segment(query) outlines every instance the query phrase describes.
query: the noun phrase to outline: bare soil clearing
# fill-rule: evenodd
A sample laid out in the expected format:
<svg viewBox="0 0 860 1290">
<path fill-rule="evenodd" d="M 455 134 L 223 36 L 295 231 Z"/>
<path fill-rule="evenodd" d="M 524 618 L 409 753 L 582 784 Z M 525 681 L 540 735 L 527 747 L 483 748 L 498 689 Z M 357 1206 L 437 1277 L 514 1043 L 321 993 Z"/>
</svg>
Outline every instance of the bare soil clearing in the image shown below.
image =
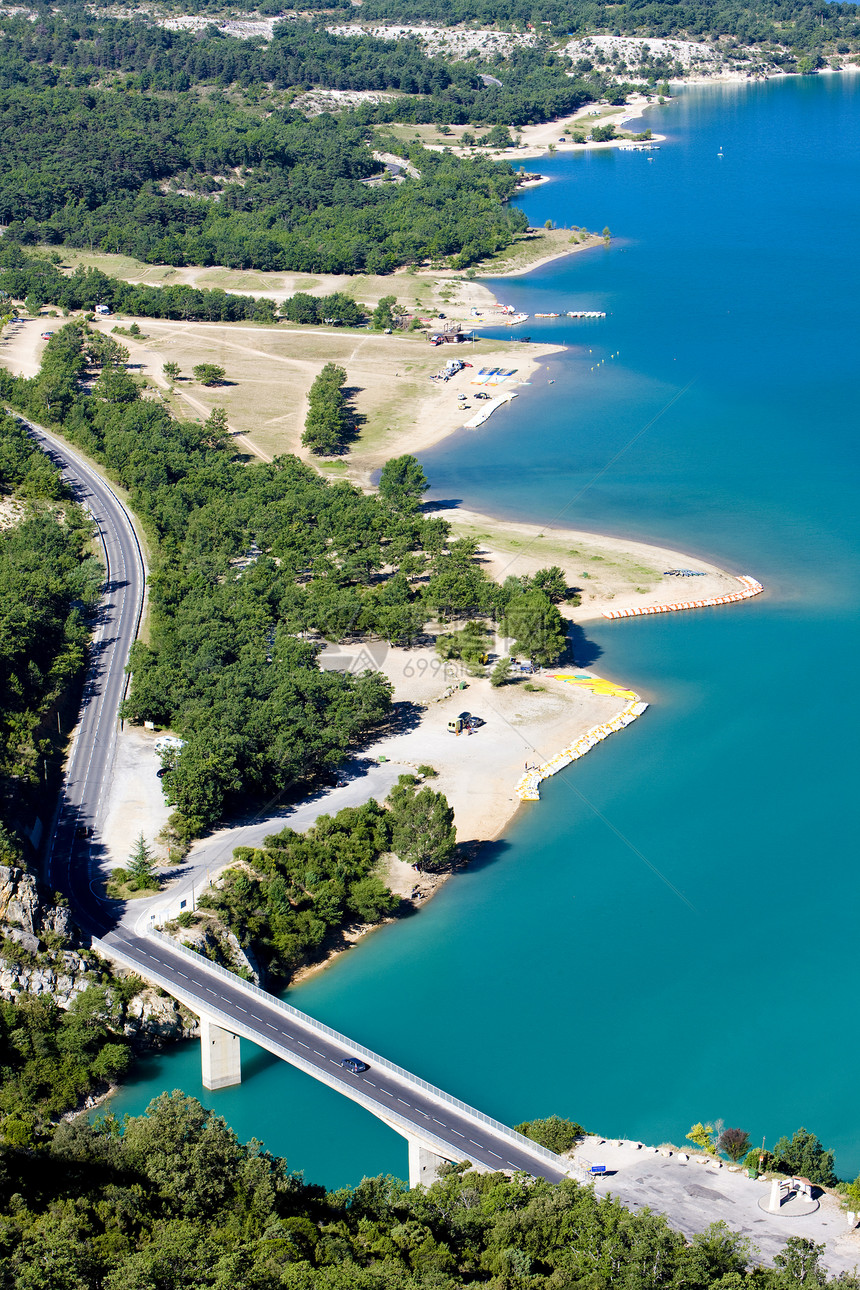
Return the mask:
<svg viewBox="0 0 860 1290">
<path fill-rule="evenodd" d="M 43 332 L 57 330 L 62 324 L 62 320 L 42 316 L 38 318 L 18 318 L 7 324 L 0 336 L 0 364 L 14 375 L 31 378 L 38 374 L 43 353 L 48 341 L 41 338 Z"/>
<path fill-rule="evenodd" d="M 315 275 L 231 269 L 223 266 L 188 266 L 180 268 L 145 263 L 128 256 L 89 252 L 63 247 L 63 267 L 70 272 L 79 266 L 96 268 L 107 274 L 131 283 L 158 286 L 189 286 L 273 299 L 279 302 L 299 291 L 318 297 L 342 291 L 363 305 L 374 307 L 383 296 L 392 295 L 409 310 L 430 317 L 445 307 L 445 298 L 455 292 L 464 307 L 491 305 L 493 297 L 486 287 L 467 278 L 460 271 L 431 269 L 401 270 L 389 275 Z"/>
</svg>

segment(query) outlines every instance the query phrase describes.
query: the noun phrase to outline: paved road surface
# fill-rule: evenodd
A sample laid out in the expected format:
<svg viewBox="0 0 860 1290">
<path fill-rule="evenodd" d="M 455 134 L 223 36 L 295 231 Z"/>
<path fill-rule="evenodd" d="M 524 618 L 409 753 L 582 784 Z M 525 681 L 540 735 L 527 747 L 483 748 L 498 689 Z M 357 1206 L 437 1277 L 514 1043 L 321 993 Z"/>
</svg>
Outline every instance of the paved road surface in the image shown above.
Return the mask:
<svg viewBox="0 0 860 1290">
<path fill-rule="evenodd" d="M 118 709 L 126 689 L 125 663 L 138 631 L 145 585 L 145 567 L 141 548 L 128 513 L 112 489 L 78 454 L 50 432 L 30 423 L 31 434 L 69 482 L 76 500 L 90 512 L 97 526 L 107 571 L 106 589 L 101 605 L 76 735 L 71 750 L 56 831 L 49 849 L 46 876 L 49 887 L 64 891 L 71 901 L 78 924 L 90 935 L 105 929 L 114 921 L 109 906 L 94 893 L 90 878 L 92 862 L 99 859 L 98 825 L 101 819 L 102 796 L 110 779 L 115 749 Z M 80 836 L 89 829 L 92 836 Z"/>
</svg>

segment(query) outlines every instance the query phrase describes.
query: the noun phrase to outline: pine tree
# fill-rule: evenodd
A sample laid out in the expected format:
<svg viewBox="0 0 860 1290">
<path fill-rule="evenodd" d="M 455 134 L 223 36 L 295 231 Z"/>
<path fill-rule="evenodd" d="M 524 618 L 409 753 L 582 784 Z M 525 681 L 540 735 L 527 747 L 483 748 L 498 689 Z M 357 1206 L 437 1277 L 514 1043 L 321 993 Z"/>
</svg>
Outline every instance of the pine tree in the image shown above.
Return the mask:
<svg viewBox="0 0 860 1290">
<path fill-rule="evenodd" d="M 155 872 L 152 853 L 146 843 L 143 834 L 139 833 L 127 867 L 127 874 L 131 888 L 138 891 L 155 888 L 159 888 L 160 884 Z"/>
<path fill-rule="evenodd" d="M 450 865 L 456 846 L 456 831 L 453 811 L 444 795 L 426 787 L 417 792 L 413 777 L 404 776 L 388 797 L 392 818 L 392 846 L 399 857 L 423 871 L 439 871 Z"/>
</svg>

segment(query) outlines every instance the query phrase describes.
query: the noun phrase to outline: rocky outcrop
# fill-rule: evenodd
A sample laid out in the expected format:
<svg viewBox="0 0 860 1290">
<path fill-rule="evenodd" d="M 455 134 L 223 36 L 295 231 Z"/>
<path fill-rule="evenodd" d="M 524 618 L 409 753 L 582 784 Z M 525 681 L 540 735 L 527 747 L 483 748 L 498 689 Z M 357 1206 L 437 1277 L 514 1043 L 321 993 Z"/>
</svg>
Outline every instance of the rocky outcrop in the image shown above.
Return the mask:
<svg viewBox="0 0 860 1290">
<path fill-rule="evenodd" d="M 12 1002 L 25 993 L 40 997 L 49 996 L 62 1009 L 67 1010 L 79 995 L 92 985 L 102 983 L 107 972 L 122 976 L 95 955 L 73 950 L 42 952 L 38 957 L 20 962 L 0 957 L 0 997 Z M 198 1024 L 196 1017 L 182 1009 L 178 1003 L 146 985 L 128 1001 L 122 1010 L 122 1031 L 138 1049 L 159 1048 L 171 1042 L 195 1035 Z"/>
<path fill-rule="evenodd" d="M 40 894 L 35 878 L 19 867 L 0 866 L 0 934 L 20 945 L 31 953 L 37 953 L 41 947 L 41 939 L 49 933 L 68 939 L 74 930 L 69 906 L 47 902 Z"/>
<path fill-rule="evenodd" d="M 196 1017 L 182 1008 L 177 1001 L 167 996 L 162 996 L 152 989 L 147 989 L 130 1001 L 126 1009 L 124 1034 L 140 1048 L 157 1048 L 178 1040 L 195 1036 L 198 1032 L 199 1023 Z"/>
<path fill-rule="evenodd" d="M 89 987 L 122 974 L 91 952 L 70 948 L 57 948 L 56 939 L 73 940 L 74 927 L 70 909 L 66 905 L 49 903 L 39 891 L 35 878 L 21 868 L 0 866 L 0 998 L 13 1002 L 23 994 L 51 998 L 64 1011 Z M 123 1033 L 140 1049 L 158 1047 L 196 1033 L 197 1020 L 171 999 L 145 985 L 121 1008 Z"/>
<path fill-rule="evenodd" d="M 0 957 L 0 996 L 7 1000 L 13 1000 L 22 993 L 52 997 L 62 1009 L 67 1009 L 78 995 L 101 978 L 101 971 L 96 956 L 87 956 L 77 951 L 65 950 L 45 955 L 46 963 L 36 959 L 20 962 Z M 7 938 L 22 942 L 7 933 Z"/>
</svg>

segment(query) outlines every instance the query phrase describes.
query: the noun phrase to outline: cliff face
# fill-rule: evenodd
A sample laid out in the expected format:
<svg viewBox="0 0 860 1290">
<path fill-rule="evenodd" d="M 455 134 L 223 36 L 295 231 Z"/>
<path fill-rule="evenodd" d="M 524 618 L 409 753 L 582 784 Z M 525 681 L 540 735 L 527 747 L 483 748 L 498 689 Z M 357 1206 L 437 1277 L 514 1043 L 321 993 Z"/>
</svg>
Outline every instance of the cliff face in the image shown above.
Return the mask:
<svg viewBox="0 0 860 1290">
<path fill-rule="evenodd" d="M 94 952 L 65 946 L 74 940 L 74 925 L 70 909 L 65 905 L 48 902 L 39 891 L 35 878 L 20 868 L 0 866 L 0 998 L 13 1002 L 22 994 L 51 997 L 61 1009 L 67 1010 L 78 996 L 92 985 L 104 983 L 106 977 L 127 975 L 107 966 Z M 143 1049 L 161 1046 L 196 1033 L 197 1019 L 182 1010 L 176 1002 L 149 986 L 143 986 L 124 1004 L 122 1031 L 137 1047 Z"/>
<path fill-rule="evenodd" d="M 0 934 L 13 941 L 32 953 L 37 953 L 43 948 L 42 936 L 49 933 L 65 938 L 70 938 L 74 927 L 70 909 L 65 905 L 45 903 L 40 896 L 35 879 L 21 868 L 0 866 Z"/>
</svg>

